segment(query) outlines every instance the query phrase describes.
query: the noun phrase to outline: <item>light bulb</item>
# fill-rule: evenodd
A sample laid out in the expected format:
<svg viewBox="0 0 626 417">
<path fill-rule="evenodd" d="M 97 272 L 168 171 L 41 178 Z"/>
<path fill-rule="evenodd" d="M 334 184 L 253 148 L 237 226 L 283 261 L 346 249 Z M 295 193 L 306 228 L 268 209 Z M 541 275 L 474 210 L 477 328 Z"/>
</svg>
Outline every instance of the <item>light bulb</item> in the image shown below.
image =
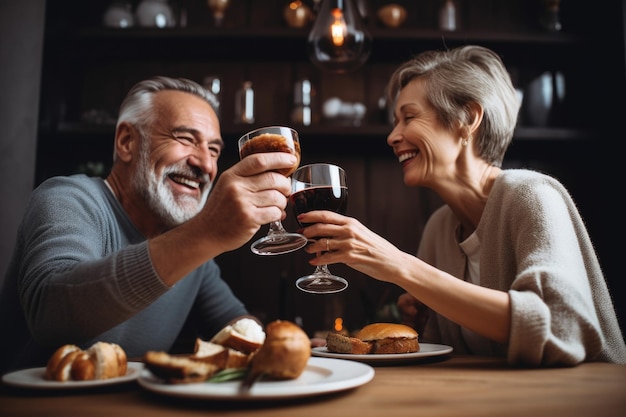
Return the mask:
<svg viewBox="0 0 626 417">
<path fill-rule="evenodd" d="M 344 44 L 347 33 L 347 27 L 343 14 L 340 9 L 336 8 L 332 10 L 333 22 L 331 25 L 330 35 L 332 40 L 333 45 L 336 47 L 340 47 Z"/>
<path fill-rule="evenodd" d="M 308 53 L 312 62 L 320 68 L 327 71 L 338 73 L 346 73 L 354 71 L 363 65 L 370 55 L 372 38 L 365 28 L 357 9 L 351 0 L 323 0 L 314 24 L 308 38 Z"/>
</svg>

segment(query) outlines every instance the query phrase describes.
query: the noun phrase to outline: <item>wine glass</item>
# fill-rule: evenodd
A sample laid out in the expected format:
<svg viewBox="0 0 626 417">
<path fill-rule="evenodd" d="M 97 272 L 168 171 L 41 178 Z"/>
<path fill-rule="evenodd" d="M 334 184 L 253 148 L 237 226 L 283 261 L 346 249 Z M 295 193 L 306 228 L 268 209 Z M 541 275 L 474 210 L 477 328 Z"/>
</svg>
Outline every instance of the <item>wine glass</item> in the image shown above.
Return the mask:
<svg viewBox="0 0 626 417">
<path fill-rule="evenodd" d="M 292 128 L 280 126 L 271 126 L 256 129 L 247 133 L 240 138 L 238 142 L 240 158 L 242 159 L 251 154 L 265 152 L 288 152 L 297 156 L 297 163 L 292 167 L 278 171 L 287 177 L 293 173 L 299 165 L 300 157 L 300 146 L 298 133 Z M 300 234 L 287 232 L 284 228 L 281 221 L 277 220 L 270 224 L 270 229 L 267 235 L 251 244 L 251 251 L 260 255 L 275 255 L 287 253 L 297 250 L 305 246 L 308 242 L 307 238 Z"/>
<path fill-rule="evenodd" d="M 230 3 L 230 0 L 207 0 L 208 6 L 212 13 L 214 19 L 214 23 L 216 27 L 220 27 L 224 17 L 225 11 L 228 7 Z"/>
<path fill-rule="evenodd" d="M 330 210 L 344 215 L 347 209 L 348 195 L 345 171 L 337 165 L 322 163 L 316 163 L 299 167 L 292 175 L 292 193 L 289 200 L 295 215 L 314 210 Z M 313 274 L 301 277 L 296 281 L 296 285 L 300 290 L 310 293 L 334 293 L 342 291 L 347 288 L 348 282 L 343 278 L 335 275 L 330 272 L 327 265 L 318 265 Z M 303 228 L 311 224 L 299 223 Z"/>
</svg>

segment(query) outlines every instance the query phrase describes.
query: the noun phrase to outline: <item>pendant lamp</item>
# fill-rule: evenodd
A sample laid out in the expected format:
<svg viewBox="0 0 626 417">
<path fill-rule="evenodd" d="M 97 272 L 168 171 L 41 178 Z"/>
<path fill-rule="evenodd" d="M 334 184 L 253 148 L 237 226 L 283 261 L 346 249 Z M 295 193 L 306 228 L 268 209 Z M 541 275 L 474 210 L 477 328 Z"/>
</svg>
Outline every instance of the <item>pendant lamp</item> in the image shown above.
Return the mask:
<svg viewBox="0 0 626 417">
<path fill-rule="evenodd" d="M 352 0 L 323 0 L 311 31 L 308 37 L 307 51 L 310 59 L 316 66 L 325 71 L 342 74 L 355 71 L 363 65 L 370 55 L 372 39 L 363 22 L 357 8 Z"/>
</svg>

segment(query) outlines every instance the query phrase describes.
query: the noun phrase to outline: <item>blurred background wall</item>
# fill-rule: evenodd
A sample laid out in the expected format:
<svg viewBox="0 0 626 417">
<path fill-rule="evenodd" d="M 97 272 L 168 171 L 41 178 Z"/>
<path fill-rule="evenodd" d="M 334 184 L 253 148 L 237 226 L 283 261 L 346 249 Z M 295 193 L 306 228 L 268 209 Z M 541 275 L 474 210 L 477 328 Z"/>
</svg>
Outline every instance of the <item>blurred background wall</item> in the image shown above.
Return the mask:
<svg viewBox="0 0 626 417">
<path fill-rule="evenodd" d="M 0 138 L 0 280 L 3 280 L 13 248 L 15 234 L 27 200 L 34 183 L 40 83 L 45 11 L 45 0 L 26 0 L 22 1 L 0 0 L 0 125 L 3 129 Z"/>
</svg>

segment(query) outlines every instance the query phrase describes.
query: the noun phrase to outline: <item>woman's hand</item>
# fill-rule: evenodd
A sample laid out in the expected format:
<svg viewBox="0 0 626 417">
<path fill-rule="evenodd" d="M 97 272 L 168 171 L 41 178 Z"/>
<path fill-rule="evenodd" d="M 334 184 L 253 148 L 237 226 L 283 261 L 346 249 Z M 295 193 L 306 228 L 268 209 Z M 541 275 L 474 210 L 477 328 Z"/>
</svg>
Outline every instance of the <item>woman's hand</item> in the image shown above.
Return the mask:
<svg viewBox="0 0 626 417">
<path fill-rule="evenodd" d="M 421 260 L 415 256 L 403 252 L 353 218 L 344 216 L 330 211 L 312 211 L 298 216 L 299 222 L 313 224 L 301 230 L 305 237 L 318 240 L 305 248 L 308 253 L 324 252 L 321 256 L 309 260 L 310 265 L 343 263 L 358 271 L 378 280 L 395 284 L 414 296 L 412 300 L 402 300 L 403 306 L 398 306 L 405 310 L 406 318 L 418 332 L 422 331 L 430 310 L 435 311 L 462 326 L 499 343 L 507 344 L 510 332 L 511 312 L 510 300 L 507 292 L 479 286 L 460 279 Z"/>
<path fill-rule="evenodd" d="M 389 282 L 395 282 L 393 278 L 399 276 L 399 271 L 407 265 L 402 260 L 410 256 L 397 248 L 389 242 L 370 230 L 357 220 L 331 211 L 320 210 L 304 213 L 298 216 L 299 222 L 313 224 L 299 231 L 308 238 L 316 241 L 305 247 L 306 251 L 311 254 L 321 253 L 319 257 L 312 258 L 309 263 L 315 266 L 324 264 L 343 263 L 360 272 L 382 281 Z M 396 260 L 390 263 L 390 259 Z"/>
</svg>

